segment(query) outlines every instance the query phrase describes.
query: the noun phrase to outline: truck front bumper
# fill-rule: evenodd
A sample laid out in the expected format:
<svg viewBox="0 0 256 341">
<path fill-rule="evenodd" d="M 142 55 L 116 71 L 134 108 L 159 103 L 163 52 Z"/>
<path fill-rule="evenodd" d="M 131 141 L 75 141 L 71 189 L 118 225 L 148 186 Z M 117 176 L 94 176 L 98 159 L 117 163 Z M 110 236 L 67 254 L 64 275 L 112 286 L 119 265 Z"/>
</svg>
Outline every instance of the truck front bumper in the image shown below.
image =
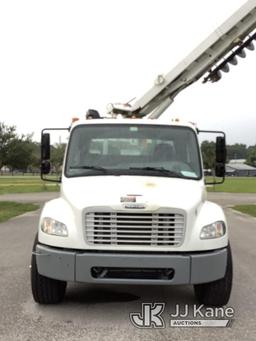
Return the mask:
<svg viewBox="0 0 256 341">
<path fill-rule="evenodd" d="M 90 283 L 136 284 L 161 284 L 165 285 L 176 284 L 194 284 L 210 282 L 224 277 L 226 269 L 227 259 L 227 248 L 210 251 L 183 253 L 147 254 L 143 253 L 93 252 L 73 250 L 65 250 L 37 244 L 34 254 L 36 257 L 36 261 L 39 274 L 51 278 L 60 280 Z"/>
</svg>

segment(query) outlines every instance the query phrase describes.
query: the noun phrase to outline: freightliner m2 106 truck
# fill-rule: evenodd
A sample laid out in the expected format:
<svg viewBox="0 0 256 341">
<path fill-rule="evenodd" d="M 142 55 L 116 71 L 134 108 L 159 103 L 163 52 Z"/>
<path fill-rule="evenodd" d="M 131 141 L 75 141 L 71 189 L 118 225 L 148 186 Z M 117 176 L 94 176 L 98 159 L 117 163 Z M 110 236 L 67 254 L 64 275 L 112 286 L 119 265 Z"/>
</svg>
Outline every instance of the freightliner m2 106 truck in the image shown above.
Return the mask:
<svg viewBox="0 0 256 341">
<path fill-rule="evenodd" d="M 251 0 L 246 3 L 200 45 L 185 59 L 167 74 L 158 76 L 153 87 L 133 105 L 113 105 L 105 118 L 77 120 L 68 128 L 70 134 L 65 154 L 61 179 L 60 197 L 46 203 L 41 214 L 32 254 L 31 271 L 32 294 L 36 302 L 43 304 L 58 303 L 64 298 L 67 282 L 156 285 L 193 284 L 198 302 L 206 305 L 221 306 L 228 303 L 232 285 L 232 260 L 227 221 L 221 207 L 207 200 L 205 180 L 198 136 L 203 132 L 192 124 L 170 119 L 159 118 L 180 91 L 204 76 L 204 81 L 219 81 L 223 72 L 229 71 L 229 65 L 237 64 L 237 56 L 243 57 L 246 49 L 253 49 L 256 23 L 256 0 Z M 204 133 L 214 133 L 216 138 L 216 159 L 215 174 L 218 183 L 224 180 L 226 152 L 225 133 L 204 131 Z M 42 133 L 41 154 L 42 158 L 41 171 L 43 180 L 50 171 L 50 129 L 44 129 Z"/>
</svg>

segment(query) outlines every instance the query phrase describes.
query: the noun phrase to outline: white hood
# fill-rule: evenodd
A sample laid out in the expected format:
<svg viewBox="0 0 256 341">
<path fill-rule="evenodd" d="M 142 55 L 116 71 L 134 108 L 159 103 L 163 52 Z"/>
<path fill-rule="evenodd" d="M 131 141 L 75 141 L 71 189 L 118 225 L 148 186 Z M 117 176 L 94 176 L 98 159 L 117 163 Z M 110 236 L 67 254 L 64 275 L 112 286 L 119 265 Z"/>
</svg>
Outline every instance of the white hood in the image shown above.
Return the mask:
<svg viewBox="0 0 256 341">
<path fill-rule="evenodd" d="M 146 209 L 156 209 L 160 207 L 169 207 L 183 209 L 187 211 L 193 207 L 196 207 L 205 200 L 205 192 L 203 180 L 190 180 L 175 178 L 159 177 L 137 176 L 89 176 L 85 177 L 69 178 L 68 181 L 64 178 L 61 194 L 64 200 L 68 201 L 70 205 L 79 210 L 92 206 L 110 206 L 114 208 L 124 208 L 121 198 L 129 196 L 135 196 L 136 203 L 140 203 L 145 205 Z"/>
</svg>

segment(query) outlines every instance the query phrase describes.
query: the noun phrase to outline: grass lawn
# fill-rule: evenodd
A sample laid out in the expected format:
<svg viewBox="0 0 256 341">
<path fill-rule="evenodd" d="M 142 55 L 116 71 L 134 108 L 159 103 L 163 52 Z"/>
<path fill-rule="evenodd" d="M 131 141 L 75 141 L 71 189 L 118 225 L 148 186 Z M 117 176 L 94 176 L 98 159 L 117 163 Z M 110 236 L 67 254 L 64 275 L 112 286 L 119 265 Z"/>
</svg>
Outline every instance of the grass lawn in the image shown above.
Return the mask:
<svg viewBox="0 0 256 341">
<path fill-rule="evenodd" d="M 28 203 L 19 203 L 7 201 L 0 201 L 0 222 L 6 221 L 7 220 L 13 217 L 17 216 L 26 212 L 37 210 L 39 207 L 39 205 Z"/>
<path fill-rule="evenodd" d="M 227 177 L 224 183 L 219 185 L 215 185 L 211 187 L 208 187 L 207 190 L 211 192 L 219 192 L 240 193 L 256 193 L 256 177 Z M 210 180 L 212 179 L 208 178 L 206 179 Z"/>
<path fill-rule="evenodd" d="M 249 215 L 256 217 L 256 205 L 237 205 L 233 207 L 233 209 Z"/>
<path fill-rule="evenodd" d="M 0 194 L 19 193 L 43 192 L 48 191 L 59 191 L 59 184 L 51 182 L 48 182 L 41 180 L 39 176 L 0 176 Z"/>
</svg>

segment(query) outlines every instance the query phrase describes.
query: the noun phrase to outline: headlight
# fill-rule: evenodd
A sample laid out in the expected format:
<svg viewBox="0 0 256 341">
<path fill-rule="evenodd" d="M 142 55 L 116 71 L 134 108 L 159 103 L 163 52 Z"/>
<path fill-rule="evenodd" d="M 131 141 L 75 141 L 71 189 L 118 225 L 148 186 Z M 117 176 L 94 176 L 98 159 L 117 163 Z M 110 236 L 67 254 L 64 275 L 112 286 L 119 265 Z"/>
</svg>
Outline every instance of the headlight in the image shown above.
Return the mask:
<svg viewBox="0 0 256 341">
<path fill-rule="evenodd" d="M 45 233 L 52 235 L 67 237 L 68 235 L 68 230 L 66 225 L 54 219 L 48 217 L 44 217 L 41 224 L 41 230 Z"/>
<path fill-rule="evenodd" d="M 222 237 L 225 233 L 226 232 L 226 228 L 224 222 L 222 221 L 218 221 L 203 227 L 200 234 L 200 239 L 210 239 Z"/>
</svg>

